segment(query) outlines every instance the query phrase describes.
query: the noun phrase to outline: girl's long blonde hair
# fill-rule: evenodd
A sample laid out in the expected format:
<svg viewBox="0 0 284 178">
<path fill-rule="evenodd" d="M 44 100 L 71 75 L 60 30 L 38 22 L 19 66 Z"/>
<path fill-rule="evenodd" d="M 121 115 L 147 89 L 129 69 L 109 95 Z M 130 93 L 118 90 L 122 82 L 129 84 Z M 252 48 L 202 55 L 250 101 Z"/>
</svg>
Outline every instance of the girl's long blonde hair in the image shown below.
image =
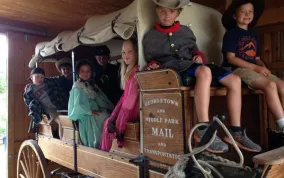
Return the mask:
<svg viewBox="0 0 284 178">
<path fill-rule="evenodd" d="M 121 88 L 124 89 L 125 89 L 125 86 L 128 80 L 132 70 L 138 63 L 138 49 L 137 44 L 135 39 L 127 39 L 129 40 L 125 40 L 124 43 L 128 41 L 131 42 L 131 43 L 133 47 L 134 52 L 135 50 L 135 55 L 136 55 L 134 60 L 136 61 L 132 62 L 128 65 L 123 61 L 125 60 L 122 60 L 121 65 L 121 69 L 120 73 L 121 77 Z"/>
</svg>

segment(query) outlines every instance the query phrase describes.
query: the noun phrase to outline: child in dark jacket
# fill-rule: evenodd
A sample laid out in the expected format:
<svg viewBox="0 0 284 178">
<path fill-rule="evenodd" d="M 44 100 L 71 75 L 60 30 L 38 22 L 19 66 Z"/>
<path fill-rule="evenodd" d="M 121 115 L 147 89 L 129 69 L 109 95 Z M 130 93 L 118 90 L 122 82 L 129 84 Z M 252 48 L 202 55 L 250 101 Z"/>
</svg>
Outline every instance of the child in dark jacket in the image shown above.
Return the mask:
<svg viewBox="0 0 284 178">
<path fill-rule="evenodd" d="M 47 114 L 49 118 L 49 122 L 54 121 L 61 125 L 57 117 L 58 115 L 57 110 L 67 109 L 67 102 L 62 95 L 63 92 L 61 91 L 59 86 L 60 82 L 58 78 L 45 78 L 45 71 L 41 68 L 36 68 L 31 71 L 30 79 L 34 83 L 27 85 L 24 94 L 24 103 L 28 106 L 30 111 L 29 116 L 33 117 L 30 123 L 29 132 L 35 132 L 35 128 L 39 123 L 42 119 L 42 114 Z M 59 134 L 61 137 L 61 129 L 59 129 Z"/>
</svg>

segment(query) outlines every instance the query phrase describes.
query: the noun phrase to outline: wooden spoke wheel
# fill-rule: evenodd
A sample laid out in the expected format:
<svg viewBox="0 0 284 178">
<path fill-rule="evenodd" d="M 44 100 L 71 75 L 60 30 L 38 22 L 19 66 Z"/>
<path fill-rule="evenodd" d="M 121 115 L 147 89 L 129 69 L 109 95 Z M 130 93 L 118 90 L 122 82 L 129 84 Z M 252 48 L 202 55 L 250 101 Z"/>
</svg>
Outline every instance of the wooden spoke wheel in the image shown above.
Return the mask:
<svg viewBox="0 0 284 178">
<path fill-rule="evenodd" d="M 37 143 L 33 140 L 27 140 L 22 143 L 22 144 L 19 150 L 17 162 L 17 178 L 49 178 L 51 177 L 49 172 L 48 171 L 47 167 L 47 163 L 42 151 Z"/>
</svg>

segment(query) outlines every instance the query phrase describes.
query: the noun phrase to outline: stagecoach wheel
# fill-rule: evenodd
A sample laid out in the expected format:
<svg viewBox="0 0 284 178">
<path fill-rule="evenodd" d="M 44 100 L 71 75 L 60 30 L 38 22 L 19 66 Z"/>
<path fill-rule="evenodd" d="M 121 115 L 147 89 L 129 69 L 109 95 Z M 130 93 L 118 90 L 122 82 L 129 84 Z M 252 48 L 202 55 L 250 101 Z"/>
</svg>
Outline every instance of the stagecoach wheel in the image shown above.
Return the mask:
<svg viewBox="0 0 284 178">
<path fill-rule="evenodd" d="M 17 178 L 50 178 L 50 174 L 48 171 L 47 167 L 47 163 L 44 156 L 42 151 L 37 143 L 33 140 L 27 140 L 22 143 L 22 144 L 19 150 L 17 162 Z"/>
</svg>

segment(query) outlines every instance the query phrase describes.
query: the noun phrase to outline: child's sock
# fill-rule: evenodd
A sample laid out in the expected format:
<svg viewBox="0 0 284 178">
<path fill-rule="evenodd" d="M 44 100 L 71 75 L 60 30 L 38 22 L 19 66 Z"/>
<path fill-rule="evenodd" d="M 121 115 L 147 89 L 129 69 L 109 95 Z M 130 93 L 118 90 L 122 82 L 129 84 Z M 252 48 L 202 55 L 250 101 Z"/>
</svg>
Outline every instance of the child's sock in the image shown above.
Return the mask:
<svg viewBox="0 0 284 178">
<path fill-rule="evenodd" d="M 277 123 L 277 124 L 281 130 L 284 128 L 284 118 L 282 118 L 276 121 Z"/>
<path fill-rule="evenodd" d="M 207 128 L 207 126 L 202 126 L 198 127 L 198 130 L 203 130 Z M 198 122 L 200 123 L 204 123 L 209 124 L 209 120 L 208 122 Z"/>
<path fill-rule="evenodd" d="M 230 126 L 230 128 L 232 131 L 233 132 L 238 132 L 242 131 L 242 128 L 239 126 Z"/>
</svg>

